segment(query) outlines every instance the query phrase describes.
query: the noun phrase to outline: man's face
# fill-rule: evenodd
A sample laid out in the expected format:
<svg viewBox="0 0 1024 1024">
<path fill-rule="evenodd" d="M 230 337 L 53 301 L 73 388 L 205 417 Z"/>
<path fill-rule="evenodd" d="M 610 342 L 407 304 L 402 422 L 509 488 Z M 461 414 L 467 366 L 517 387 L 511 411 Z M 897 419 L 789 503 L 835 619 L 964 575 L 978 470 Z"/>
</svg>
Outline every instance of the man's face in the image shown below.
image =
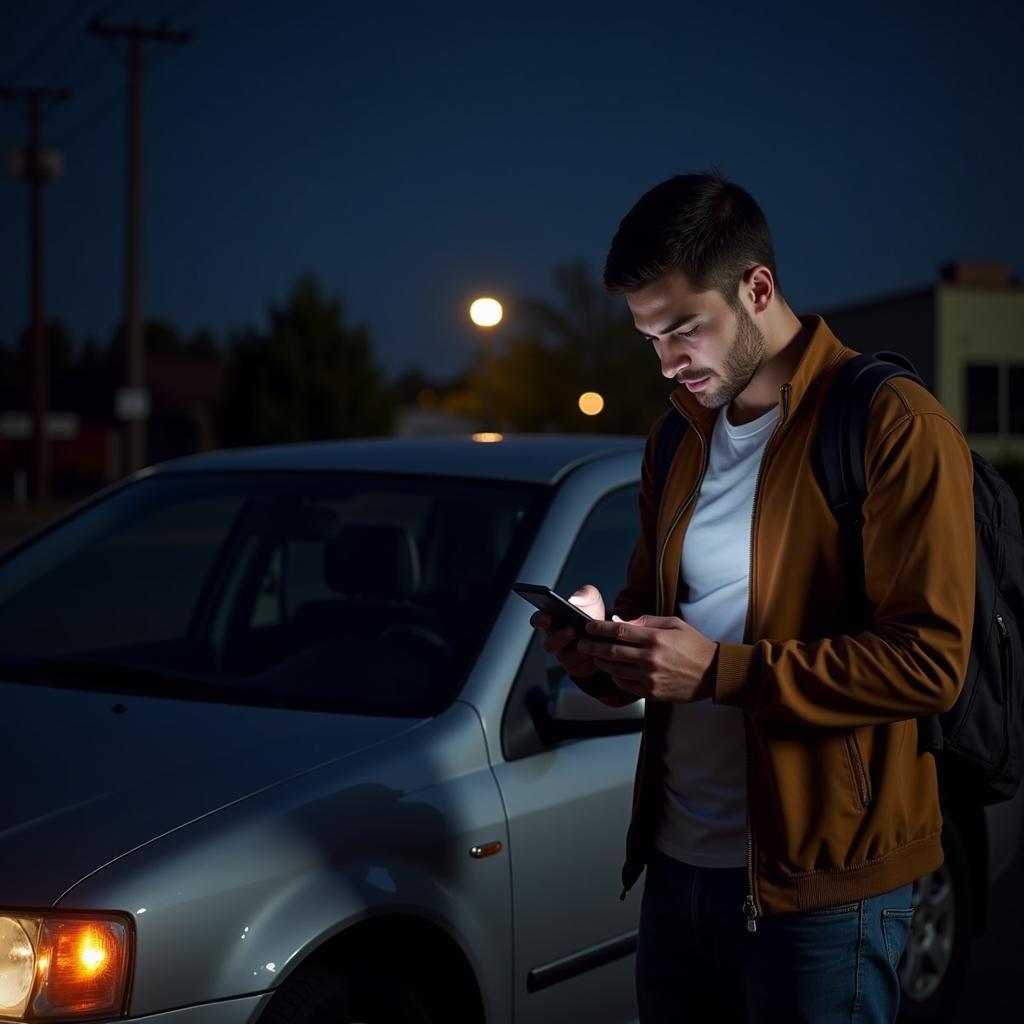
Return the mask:
<svg viewBox="0 0 1024 1024">
<path fill-rule="evenodd" d="M 707 409 L 728 406 L 747 386 L 764 359 L 767 347 L 766 339 L 738 299 L 735 311 L 718 291 L 694 292 L 684 274 L 675 271 L 626 296 L 638 332 L 652 343 L 659 358 L 663 375 L 687 386 Z"/>
</svg>

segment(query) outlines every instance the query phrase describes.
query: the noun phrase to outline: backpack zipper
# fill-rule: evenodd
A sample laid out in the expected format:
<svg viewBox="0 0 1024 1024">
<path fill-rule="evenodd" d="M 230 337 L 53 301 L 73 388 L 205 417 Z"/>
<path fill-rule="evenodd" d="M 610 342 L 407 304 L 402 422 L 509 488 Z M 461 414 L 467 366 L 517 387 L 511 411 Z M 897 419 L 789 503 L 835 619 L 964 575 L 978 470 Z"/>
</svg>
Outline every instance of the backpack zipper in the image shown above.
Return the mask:
<svg viewBox="0 0 1024 1024">
<path fill-rule="evenodd" d="M 1005 706 L 1003 718 L 1004 734 L 1003 745 L 1003 755 L 1000 760 L 999 769 L 1000 775 L 1010 757 L 1010 727 L 1009 714 L 1011 706 L 1010 693 L 1010 688 L 1012 684 L 1012 651 L 1009 630 L 1001 614 L 996 613 L 995 619 L 999 635 L 1000 659 L 1002 672 L 1003 694 Z"/>
</svg>

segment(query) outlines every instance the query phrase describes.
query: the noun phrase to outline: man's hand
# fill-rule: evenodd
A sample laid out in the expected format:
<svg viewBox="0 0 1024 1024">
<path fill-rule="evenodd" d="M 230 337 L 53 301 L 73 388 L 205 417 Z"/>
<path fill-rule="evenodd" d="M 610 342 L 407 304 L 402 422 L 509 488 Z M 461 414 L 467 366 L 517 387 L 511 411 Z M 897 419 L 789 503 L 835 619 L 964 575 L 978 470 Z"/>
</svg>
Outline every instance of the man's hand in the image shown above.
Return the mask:
<svg viewBox="0 0 1024 1024">
<path fill-rule="evenodd" d="M 587 624 L 587 633 L 605 637 L 612 641 L 581 639 L 576 646 L 580 656 L 589 656 L 596 668 L 609 673 L 620 688 L 648 699 L 685 703 L 713 696 L 713 681 L 710 670 L 719 646 L 678 617 L 644 616 L 626 623 L 615 615 L 612 622 L 598 621 Z"/>
<path fill-rule="evenodd" d="M 572 627 L 553 629 L 554 624 L 550 616 L 543 612 L 537 610 L 530 619 L 531 625 L 545 632 L 547 636 L 544 646 L 544 650 L 554 655 L 569 675 L 585 679 L 599 671 L 594 659 L 578 650 L 576 630 Z M 593 618 L 603 620 L 605 615 L 605 607 L 602 595 L 596 587 L 588 584 L 582 587 L 569 596 L 568 600 Z"/>
</svg>

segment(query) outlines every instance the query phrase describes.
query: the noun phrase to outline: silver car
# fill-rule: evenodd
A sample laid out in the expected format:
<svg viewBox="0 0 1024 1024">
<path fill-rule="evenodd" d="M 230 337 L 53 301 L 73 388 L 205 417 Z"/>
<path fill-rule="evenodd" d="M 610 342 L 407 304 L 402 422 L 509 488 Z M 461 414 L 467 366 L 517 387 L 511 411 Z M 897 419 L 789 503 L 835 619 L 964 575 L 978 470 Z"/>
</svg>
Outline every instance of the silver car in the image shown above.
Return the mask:
<svg viewBox="0 0 1024 1024">
<path fill-rule="evenodd" d="M 636 1018 L 632 975 L 640 892 L 620 901 L 619 876 L 643 706 L 611 710 L 583 696 L 544 652 L 526 604 L 509 589 L 518 578 L 568 592 L 586 580 L 614 595 L 634 540 L 641 438 L 545 437 L 478 443 L 469 440 L 336 442 L 211 453 L 162 465 L 136 475 L 28 538 L 0 558 L 0 664 L 5 734 L 0 830 L 0 1020 L 133 1020 L 174 1024 L 333 1024 L 623 1022 Z M 960 822 L 949 867 L 917 885 L 919 911 L 904 968 L 905 1008 L 922 1020 L 949 998 L 972 926 L 982 919 L 988 887 L 1016 850 L 1021 809 L 1017 802 Z"/>
</svg>

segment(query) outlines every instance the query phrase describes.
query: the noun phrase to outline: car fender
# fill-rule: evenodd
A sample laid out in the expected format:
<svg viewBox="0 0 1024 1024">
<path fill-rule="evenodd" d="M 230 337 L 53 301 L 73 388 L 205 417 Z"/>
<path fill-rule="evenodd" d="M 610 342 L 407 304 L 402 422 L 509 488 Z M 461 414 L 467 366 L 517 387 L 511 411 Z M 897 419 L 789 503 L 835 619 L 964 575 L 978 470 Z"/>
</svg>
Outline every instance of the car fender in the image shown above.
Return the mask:
<svg viewBox="0 0 1024 1024">
<path fill-rule="evenodd" d="M 500 1019 L 511 989 L 511 885 L 507 830 L 501 799 L 487 760 L 479 719 L 471 708 L 458 703 L 411 734 L 235 803 L 124 856 L 71 888 L 58 903 L 66 909 L 120 909 L 133 916 L 138 937 L 129 1011 L 134 1015 L 271 990 L 328 940 L 372 917 L 410 915 L 434 922 L 462 948 L 478 978 L 486 1006 Z M 502 844 L 492 856 L 474 856 L 472 850 L 490 843 Z"/>
</svg>

